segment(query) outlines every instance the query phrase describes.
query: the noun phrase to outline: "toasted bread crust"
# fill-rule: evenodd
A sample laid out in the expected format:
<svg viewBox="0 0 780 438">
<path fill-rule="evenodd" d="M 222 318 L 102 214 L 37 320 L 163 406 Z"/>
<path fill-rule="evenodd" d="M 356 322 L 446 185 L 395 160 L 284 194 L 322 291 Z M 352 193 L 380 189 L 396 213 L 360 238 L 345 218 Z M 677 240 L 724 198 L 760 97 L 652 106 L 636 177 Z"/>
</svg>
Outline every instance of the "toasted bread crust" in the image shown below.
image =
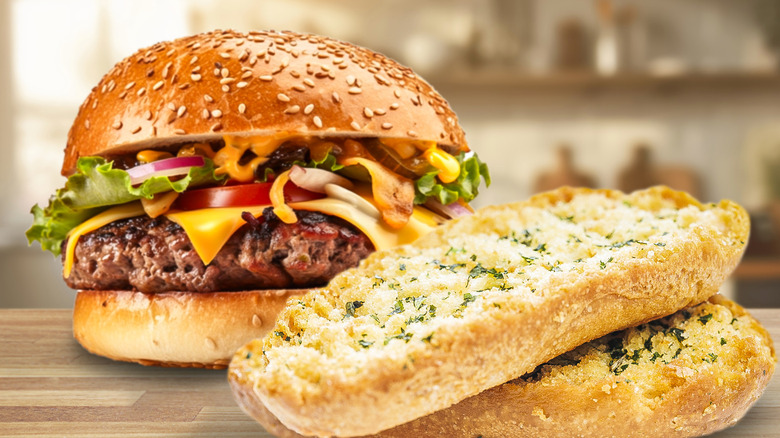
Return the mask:
<svg viewBox="0 0 780 438">
<path fill-rule="evenodd" d="M 371 436 L 376 438 L 427 437 L 496 437 L 515 436 L 538 437 L 635 437 L 654 436 L 687 437 L 712 433 L 735 424 L 761 395 L 774 371 L 776 360 L 771 339 L 765 329 L 740 306 L 716 295 L 707 302 L 663 320 L 673 323 L 669 327 L 691 333 L 686 327 L 702 324 L 703 329 L 685 339 L 686 345 L 677 358 L 667 361 L 670 353 L 648 362 L 649 352 L 632 367 L 617 374 L 610 369 L 604 353 L 610 339 L 647 339 L 637 327 L 593 341 L 538 369 L 539 377 L 526 376 L 480 393 L 449 408 Z M 274 435 L 289 438 L 302 436 L 285 427 L 259 402 L 249 382 L 231 374 L 230 383 L 239 405 Z M 699 318 L 715 314 L 714 318 L 703 324 Z M 576 365 L 569 357 L 578 357 Z"/>
<path fill-rule="evenodd" d="M 152 294 L 130 291 L 78 291 L 74 305 L 73 320 L 74 336 L 82 346 L 90 352 L 116 360 L 137 362 L 142 364 L 175 367 L 226 368 L 233 353 L 248 340 L 262 336 L 273 327 L 274 320 L 288 298 L 308 291 L 307 290 L 268 290 L 206 293 L 172 292 Z"/>
<path fill-rule="evenodd" d="M 373 434 L 445 408 L 468 397 L 532 371 L 537 366 L 581 344 L 611 332 L 662 317 L 710 298 L 737 264 L 745 248 L 749 227 L 748 216 L 740 206 L 728 201 L 705 206 L 683 193 L 659 187 L 627 195 L 613 191 L 564 188 L 534 197 L 525 202 L 485 208 L 473 216 L 446 224 L 413 245 L 371 255 L 360 267 L 337 276 L 326 289 L 312 293 L 283 311 L 273 331 L 285 334 L 255 341 L 237 353 L 231 365 L 231 379 L 252 381 L 256 398 L 287 427 L 301 434 L 352 436 Z M 552 219 L 548 212 L 576 203 L 595 206 L 588 214 L 571 219 L 589 234 L 607 235 L 606 226 L 618 228 L 626 224 L 610 222 L 610 215 L 621 209 L 652 216 L 678 210 L 680 229 L 674 240 L 643 243 L 628 231 L 623 236 L 638 244 L 615 250 L 615 258 L 606 259 L 610 246 L 590 248 L 600 259 L 587 259 L 584 264 L 564 263 L 561 275 L 548 266 L 540 273 L 539 262 L 505 272 L 506 277 L 533 270 L 535 277 L 521 286 L 491 289 L 477 297 L 450 289 L 465 310 L 454 318 L 443 313 L 441 300 L 435 317 L 409 328 L 405 343 L 397 340 L 404 332 L 368 348 L 355 350 L 360 333 L 372 323 L 359 312 L 373 309 L 391 325 L 381 302 L 396 289 L 383 284 L 371 291 L 370 281 L 379 276 L 411 274 L 391 271 L 400 259 L 436 257 L 440 265 L 455 272 L 452 250 L 469 238 L 483 246 L 479 260 L 492 254 L 499 260 L 517 257 L 498 236 L 542 223 L 558 234 L 571 230 L 565 218 Z M 464 258 L 463 269 L 452 278 L 467 284 L 478 266 Z M 346 304 L 359 300 L 362 308 L 349 320 L 343 310 Z M 338 330 L 354 333 L 353 340 L 336 334 Z M 431 286 L 420 286 L 411 293 L 425 293 Z M 649 219 L 642 226 L 662 223 L 662 219 Z M 411 283 L 401 282 L 397 288 L 412 288 Z"/>
</svg>

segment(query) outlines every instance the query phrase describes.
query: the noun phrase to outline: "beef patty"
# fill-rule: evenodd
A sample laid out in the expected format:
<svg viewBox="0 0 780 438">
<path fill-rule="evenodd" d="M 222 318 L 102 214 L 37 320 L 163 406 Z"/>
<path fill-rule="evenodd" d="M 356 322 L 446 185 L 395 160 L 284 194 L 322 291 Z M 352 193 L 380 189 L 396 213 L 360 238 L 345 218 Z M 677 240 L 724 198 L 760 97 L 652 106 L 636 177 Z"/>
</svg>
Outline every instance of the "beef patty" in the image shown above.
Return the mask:
<svg viewBox="0 0 780 438">
<path fill-rule="evenodd" d="M 286 224 L 276 217 L 269 206 L 258 219 L 245 215 L 249 222 L 233 234 L 209 265 L 204 265 L 181 226 L 162 216 L 154 219 L 146 216 L 125 219 L 111 223 L 81 237 L 75 248 L 74 264 L 71 273 L 65 280 L 70 288 L 90 290 L 136 290 L 149 293 L 169 291 L 185 291 L 202 292 L 303 287 L 312 287 L 326 284 L 334 275 L 355 265 L 373 251 L 373 245 L 365 235 L 352 225 L 342 219 L 315 212 L 297 211 L 298 221 L 293 224 Z"/>
</svg>

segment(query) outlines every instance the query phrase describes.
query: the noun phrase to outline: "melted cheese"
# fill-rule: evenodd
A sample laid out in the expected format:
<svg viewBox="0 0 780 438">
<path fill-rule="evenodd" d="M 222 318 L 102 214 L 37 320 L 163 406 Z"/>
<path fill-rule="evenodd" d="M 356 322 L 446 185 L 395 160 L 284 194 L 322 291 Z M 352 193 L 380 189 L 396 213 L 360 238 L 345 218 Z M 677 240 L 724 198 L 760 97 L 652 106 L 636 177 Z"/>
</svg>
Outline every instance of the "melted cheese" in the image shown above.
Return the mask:
<svg viewBox="0 0 780 438">
<path fill-rule="evenodd" d="M 460 173 L 460 164 L 456 158 L 435 146 L 432 146 L 424 152 L 423 156 L 429 164 L 440 171 L 438 177 L 442 182 L 447 183 L 455 181 L 458 177 Z"/>
<path fill-rule="evenodd" d="M 412 215 L 406 225 L 399 229 L 393 229 L 380 220 L 358 209 L 349 203 L 339 199 L 329 198 L 288 204 L 295 209 L 320 212 L 341 218 L 349 222 L 362 231 L 371 241 L 377 251 L 413 242 L 435 228 L 436 224 L 431 213 L 420 207 L 415 207 Z"/>
<path fill-rule="evenodd" d="M 121 219 L 143 215 L 144 210 L 140 202 L 136 201 L 112 208 L 96 215 L 72 229 L 68 234 L 68 240 L 66 248 L 65 260 L 63 268 L 63 274 L 65 278 L 69 277 L 73 264 L 76 244 L 81 236 L 108 224 Z"/>
<path fill-rule="evenodd" d="M 268 156 L 276 150 L 279 146 L 290 138 L 289 134 L 283 132 L 270 136 L 250 136 L 244 137 L 228 135 L 224 137 L 225 146 L 214 154 L 214 162 L 218 167 L 216 171 L 219 174 L 227 174 L 233 179 L 243 182 L 251 182 L 255 177 L 255 171 L 259 165 L 263 164 L 268 160 Z M 256 156 L 244 164 L 241 164 L 241 161 L 247 151 L 250 151 Z"/>
<path fill-rule="evenodd" d="M 297 222 L 297 217 L 293 209 L 286 205 L 284 194 L 284 188 L 289 179 L 290 170 L 287 170 L 278 175 L 274 181 L 270 190 L 269 197 L 274 208 L 273 209 L 274 213 L 286 224 L 292 224 Z"/>
<path fill-rule="evenodd" d="M 257 217 L 267 205 L 243 207 L 211 208 L 187 211 L 179 211 L 166 214 L 165 216 L 182 227 L 192 243 L 193 247 L 205 265 L 209 264 L 228 240 L 245 222 L 241 217 L 242 213 L 247 211 Z"/>
</svg>

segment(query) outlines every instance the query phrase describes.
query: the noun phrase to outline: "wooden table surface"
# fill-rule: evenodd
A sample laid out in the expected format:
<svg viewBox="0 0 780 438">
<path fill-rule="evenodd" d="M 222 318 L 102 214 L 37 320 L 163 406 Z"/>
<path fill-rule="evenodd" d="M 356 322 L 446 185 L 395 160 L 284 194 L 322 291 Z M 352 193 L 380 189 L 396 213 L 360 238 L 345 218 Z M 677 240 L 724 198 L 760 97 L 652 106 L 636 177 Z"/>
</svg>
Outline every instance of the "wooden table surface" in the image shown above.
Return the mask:
<svg viewBox="0 0 780 438">
<path fill-rule="evenodd" d="M 69 310 L 0 310 L 0 436 L 60 437 L 65 436 L 92 437 L 144 436 L 153 437 L 272 437 L 254 421 L 242 413 L 233 400 L 224 371 L 146 367 L 134 364 L 116 362 L 89 354 L 78 345 L 71 335 L 71 316 Z M 713 436 L 723 437 L 780 437 L 780 377 L 775 376 L 764 394 L 738 425 Z M 780 345 L 780 309 L 758 309 L 750 312 L 770 330 L 777 350 Z"/>
</svg>

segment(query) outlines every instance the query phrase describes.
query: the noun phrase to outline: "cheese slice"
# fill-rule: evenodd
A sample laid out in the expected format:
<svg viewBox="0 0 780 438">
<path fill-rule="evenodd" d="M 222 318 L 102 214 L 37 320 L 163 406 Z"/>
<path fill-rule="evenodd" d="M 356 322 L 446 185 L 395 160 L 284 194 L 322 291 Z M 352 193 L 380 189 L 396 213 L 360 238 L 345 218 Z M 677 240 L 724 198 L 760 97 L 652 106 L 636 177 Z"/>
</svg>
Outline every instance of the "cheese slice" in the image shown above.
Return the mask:
<svg viewBox="0 0 780 438">
<path fill-rule="evenodd" d="M 324 198 L 316 200 L 292 203 L 288 205 L 294 209 L 319 212 L 338 217 L 352 224 L 365 234 L 377 251 L 412 242 L 434 229 L 437 225 L 433 215 L 423 208 L 415 207 L 408 223 L 400 229 L 393 229 L 380 220 L 357 208 L 348 202 L 333 198 Z M 205 264 L 210 263 L 229 239 L 245 222 L 241 216 L 243 212 L 249 212 L 257 218 L 268 205 L 259 205 L 247 207 L 212 208 L 188 211 L 172 211 L 164 215 L 182 227 L 192 243 L 194 249 Z M 89 219 L 72 230 L 69 235 L 64 266 L 64 277 L 68 277 L 72 269 L 76 243 L 81 236 L 117 220 L 146 214 L 140 202 L 137 201 L 109 209 Z"/>
<path fill-rule="evenodd" d="M 135 201 L 130 203 L 121 205 L 107 210 L 96 215 L 72 229 L 68 234 L 68 242 L 66 248 L 65 262 L 63 268 L 63 274 L 65 278 L 68 278 L 72 269 L 76 244 L 81 236 L 115 221 L 131 217 L 139 216 L 145 214 L 144 209 L 139 201 Z"/>
<path fill-rule="evenodd" d="M 363 232 L 372 242 L 376 250 L 382 250 L 413 242 L 434 229 L 437 225 L 431 214 L 421 207 L 415 207 L 412 215 L 407 223 L 399 229 L 394 229 L 387 225 L 382 220 L 378 220 L 372 216 L 358 209 L 349 203 L 339 199 L 329 198 L 323 198 L 315 200 L 288 204 L 292 209 L 315 211 L 338 217 L 352 224 Z"/>
<path fill-rule="evenodd" d="M 169 212 L 165 216 L 182 227 L 192 243 L 193 247 L 205 265 L 209 264 L 229 239 L 245 222 L 241 216 L 243 212 L 249 212 L 256 217 L 262 214 L 263 209 L 269 205 L 259 205 L 261 206 L 241 207 L 213 208 L 185 211 Z"/>
</svg>

